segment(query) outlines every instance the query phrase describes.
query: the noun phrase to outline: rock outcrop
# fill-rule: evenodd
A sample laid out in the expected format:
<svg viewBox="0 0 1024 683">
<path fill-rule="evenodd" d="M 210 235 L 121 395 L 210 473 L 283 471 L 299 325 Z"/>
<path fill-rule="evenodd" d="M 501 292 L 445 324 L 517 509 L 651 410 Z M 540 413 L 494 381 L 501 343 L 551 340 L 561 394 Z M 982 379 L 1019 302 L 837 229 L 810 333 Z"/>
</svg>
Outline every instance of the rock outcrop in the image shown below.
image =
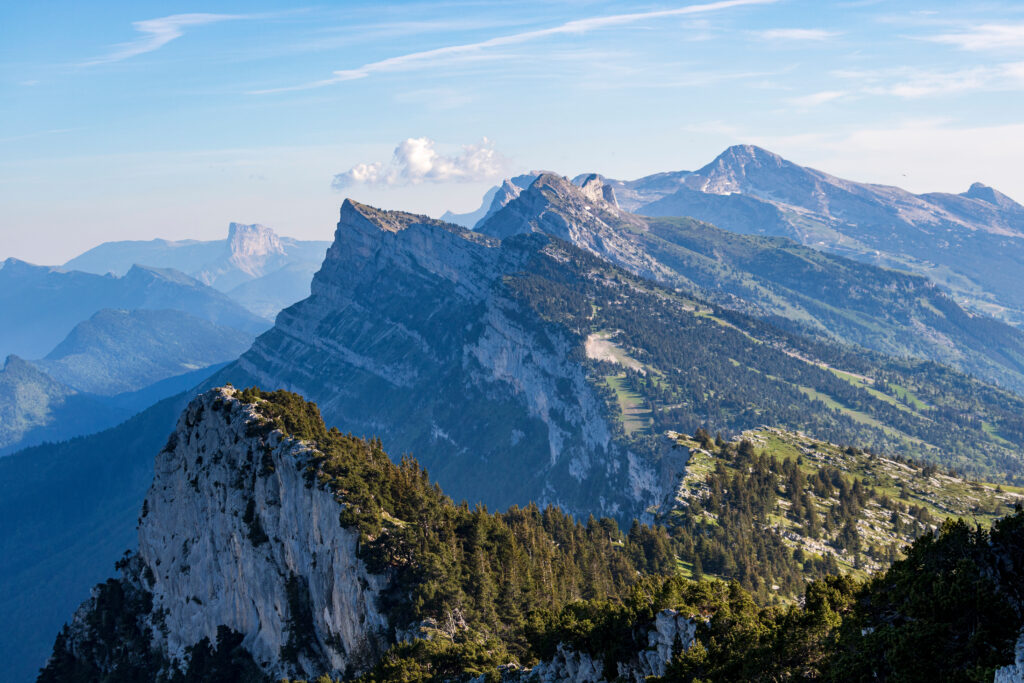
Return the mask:
<svg viewBox="0 0 1024 683">
<path fill-rule="evenodd" d="M 476 227 L 479 232 L 503 239 L 517 234 L 540 233 L 551 235 L 598 255 L 641 276 L 663 281 L 679 279 L 671 270 L 648 253 L 635 234 L 647 229 L 642 219 L 619 209 L 613 189 L 594 174 L 579 179 L 579 187 L 567 179 L 551 173 L 543 173 L 516 198 Z"/>
<path fill-rule="evenodd" d="M 1017 642 L 1015 648 L 1015 660 L 1014 664 L 997 669 L 994 676 L 993 683 L 1024 683 L 1024 633 L 1022 633 Z"/>
<path fill-rule="evenodd" d="M 604 683 L 609 680 L 627 681 L 642 683 L 652 676 L 662 677 L 675 653 L 688 649 L 694 643 L 696 632 L 696 621 L 672 609 L 666 609 L 658 613 L 647 634 L 647 647 L 638 651 L 627 662 L 616 662 L 610 676 L 603 656 L 595 653 L 579 652 L 560 643 L 554 656 L 529 669 L 507 673 L 504 679 L 524 683 Z"/>
<path fill-rule="evenodd" d="M 192 400 L 156 461 L 155 477 L 140 514 L 138 553 L 121 563 L 123 578 L 98 587 L 60 637 L 51 668 L 68 658 L 92 659 L 111 635 L 96 631 L 105 619 L 125 619 L 137 637 L 124 660 L 159 662 L 167 669 L 187 670 L 192 650 L 204 639 L 214 644 L 224 632 L 240 635 L 240 645 L 264 673 L 274 677 L 353 673 L 372 665 L 386 644 L 388 623 L 377 607 L 376 596 L 387 584 L 386 577 L 370 573 L 357 555 L 358 530 L 342 526 L 338 518 L 344 506 L 331 492 L 309 480 L 305 469 L 316 452 L 307 444 L 262 427 L 265 420 L 254 406 L 239 401 L 230 387 L 209 391 Z M 104 614 L 111 590 L 121 597 L 119 615 Z M 101 673 L 114 664 L 100 660 L 85 662 Z"/>
</svg>

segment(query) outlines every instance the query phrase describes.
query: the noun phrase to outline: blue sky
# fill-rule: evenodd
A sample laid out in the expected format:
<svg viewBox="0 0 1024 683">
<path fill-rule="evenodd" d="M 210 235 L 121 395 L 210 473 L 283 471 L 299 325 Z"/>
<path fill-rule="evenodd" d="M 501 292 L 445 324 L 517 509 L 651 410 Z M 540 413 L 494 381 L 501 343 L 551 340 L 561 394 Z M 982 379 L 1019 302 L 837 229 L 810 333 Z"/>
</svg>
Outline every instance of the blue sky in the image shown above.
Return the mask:
<svg viewBox="0 0 1024 683">
<path fill-rule="evenodd" d="M 39 263 L 59 263 L 102 240 L 223 237 L 229 221 L 261 222 L 296 237 L 330 239 L 339 204 L 346 195 L 380 206 L 432 213 L 476 208 L 485 189 L 501 176 L 539 167 L 570 175 L 589 170 L 627 179 L 659 171 L 699 168 L 731 143 L 758 143 L 795 161 L 852 179 L 901 185 L 913 191 L 963 191 L 977 179 L 1024 201 L 1024 3 L 765 0 L 713 2 L 394 2 L 309 4 L 201 0 L 198 4 L 128 1 L 4 3 L 0 9 L 0 258 L 14 256 Z"/>
</svg>

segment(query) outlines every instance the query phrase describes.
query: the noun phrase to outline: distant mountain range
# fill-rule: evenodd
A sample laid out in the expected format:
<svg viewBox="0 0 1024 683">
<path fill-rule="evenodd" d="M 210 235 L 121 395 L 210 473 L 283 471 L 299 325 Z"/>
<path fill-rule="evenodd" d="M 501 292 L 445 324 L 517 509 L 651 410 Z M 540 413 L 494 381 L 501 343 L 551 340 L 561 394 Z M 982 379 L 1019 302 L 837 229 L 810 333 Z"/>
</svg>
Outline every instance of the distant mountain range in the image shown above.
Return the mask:
<svg viewBox="0 0 1024 683">
<path fill-rule="evenodd" d="M 181 311 L 136 309 L 131 311 L 103 309 L 75 327 L 47 356 L 35 364 L 57 380 L 82 391 L 103 395 L 111 395 L 139 390 L 161 380 L 236 358 L 249 347 L 255 335 L 210 322 Z"/>
<path fill-rule="evenodd" d="M 181 311 L 140 309 L 131 311 L 103 309 L 78 326 L 42 360 L 28 361 L 11 354 L 0 372 L 0 456 L 45 441 L 57 441 L 106 429 L 163 398 L 198 384 L 224 362 L 234 359 L 252 344 L 253 334 L 214 324 Z"/>
<path fill-rule="evenodd" d="M 46 355 L 81 322 L 88 319 L 101 309 L 165 309 L 183 311 L 218 325 L 254 334 L 266 329 L 268 322 L 244 308 L 224 294 L 178 271 L 133 265 L 124 276 L 100 275 L 54 267 L 36 266 L 12 258 L 0 263 L 0 319 L 11 322 L 0 327 L 0 355 L 14 354 L 29 358 L 38 358 Z"/>
<path fill-rule="evenodd" d="M 867 263 L 918 273 L 939 285 L 969 311 L 982 312 L 1017 326 L 1024 325 L 1024 224 L 1024 207 L 996 190 L 977 182 L 962 194 L 935 193 L 913 194 L 896 187 L 845 180 L 789 161 L 753 145 L 735 145 L 697 171 L 662 172 L 634 180 L 618 180 L 586 173 L 573 179 L 578 186 L 591 175 L 613 188 L 619 207 L 631 213 L 655 217 L 691 217 L 739 234 L 785 237 L 809 247 Z M 509 200 L 507 184 L 490 189 L 480 210 L 465 215 L 446 213 L 444 219 L 475 229 Z M 541 173 L 534 172 L 517 178 L 511 185 L 523 189 Z"/>
<path fill-rule="evenodd" d="M 47 441 L 55 442 L 82 434 L 99 431 L 115 424 L 129 415 L 125 410 L 108 404 L 100 397 L 81 392 L 54 379 L 31 363 L 11 354 L 0 371 L 0 456 L 21 448 Z"/>
<path fill-rule="evenodd" d="M 99 274 L 124 274 L 137 264 L 160 268 L 173 268 L 225 293 L 260 317 L 271 318 L 280 310 L 308 295 L 309 282 L 322 261 L 329 242 L 299 240 L 279 236 L 267 226 L 230 223 L 227 239 L 210 241 L 181 240 L 120 241 L 104 243 L 68 261 L 64 268 Z"/>
<path fill-rule="evenodd" d="M 344 202 L 334 244 L 313 282 L 311 297 L 281 312 L 274 328 L 209 382 L 288 388 L 314 399 L 328 418 L 358 434 L 381 435 L 397 451 L 414 453 L 455 498 L 480 499 L 498 508 L 529 500 L 556 503 L 577 514 L 638 515 L 669 493 L 676 474 L 672 456 L 643 435 L 703 425 L 732 432 L 760 422 L 803 430 L 840 442 L 859 442 L 945 462 L 980 473 L 1021 474 L 1024 425 L 1014 406 L 1024 410 L 1024 400 L 932 363 L 892 359 L 852 346 L 823 343 L 752 317 L 713 306 L 678 289 L 663 288 L 628 271 L 669 281 L 674 273 L 643 238 L 651 225 L 614 207 L 608 187 L 593 177 L 581 187 L 546 173 L 473 232 L 426 217 Z M 833 279 L 855 283 L 857 267 L 886 283 L 891 273 L 808 251 L 825 271 L 818 286 Z M 782 251 L 779 280 L 801 259 Z M 922 278 L 910 278 L 905 287 L 931 290 Z M 1011 338 L 1019 332 L 1000 325 Z"/>
<path fill-rule="evenodd" d="M 476 227 L 479 232 L 503 238 L 522 232 L 539 232 L 555 235 L 645 277 L 696 292 L 719 305 L 763 317 L 794 331 L 855 344 L 894 356 L 915 356 L 947 364 L 1017 391 L 1024 392 L 1024 332 L 989 317 L 965 311 L 953 298 L 924 278 L 825 253 L 784 238 L 737 234 L 691 218 L 652 218 L 628 213 L 620 208 L 614 188 L 595 175 L 578 177 L 574 183 L 553 174 L 542 174 L 530 186 Z"/>
<path fill-rule="evenodd" d="M 500 186 L 493 187 L 485 194 L 481 206 L 475 211 L 463 214 L 456 214 L 450 211 L 446 212 L 441 216 L 440 220 L 456 224 L 469 229 L 473 229 L 487 219 L 510 201 L 515 198 L 534 181 L 541 172 L 532 172 L 504 180 Z"/>
<path fill-rule="evenodd" d="M 962 194 L 932 193 L 916 195 L 895 187 L 848 181 L 789 161 L 751 144 L 731 147 L 698 171 L 654 175 L 632 181 L 612 181 L 624 209 L 650 216 L 690 216 L 733 232 L 788 237 L 807 246 L 867 262 L 917 272 L 936 282 L 973 310 L 981 311 L 1015 324 L 1024 324 L 1024 207 L 998 192 L 977 182 Z"/>
</svg>

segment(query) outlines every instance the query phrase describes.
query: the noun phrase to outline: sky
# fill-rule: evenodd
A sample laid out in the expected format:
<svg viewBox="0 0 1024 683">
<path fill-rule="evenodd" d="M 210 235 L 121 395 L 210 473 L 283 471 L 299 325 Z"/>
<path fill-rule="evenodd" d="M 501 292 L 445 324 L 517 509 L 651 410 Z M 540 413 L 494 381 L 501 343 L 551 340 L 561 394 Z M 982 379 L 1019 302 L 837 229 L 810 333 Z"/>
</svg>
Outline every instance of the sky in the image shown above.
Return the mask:
<svg viewBox="0 0 1024 683">
<path fill-rule="evenodd" d="M 536 168 L 572 175 L 593 171 L 624 180 L 662 171 L 701 168 L 730 144 L 755 143 L 796 162 L 855 180 L 899 185 L 915 192 L 961 192 L 978 180 L 1024 202 L 1024 3 L 782 0 L 730 0 L 718 2 L 489 1 L 288 3 L 270 0 L 169 2 L 52 0 L 0 4 L 0 256 L 56 265 L 103 241 L 131 239 L 221 239 L 230 221 L 262 223 L 287 236 L 330 240 L 343 198 L 434 215 L 476 209 L 485 190 L 503 177 Z"/>
</svg>

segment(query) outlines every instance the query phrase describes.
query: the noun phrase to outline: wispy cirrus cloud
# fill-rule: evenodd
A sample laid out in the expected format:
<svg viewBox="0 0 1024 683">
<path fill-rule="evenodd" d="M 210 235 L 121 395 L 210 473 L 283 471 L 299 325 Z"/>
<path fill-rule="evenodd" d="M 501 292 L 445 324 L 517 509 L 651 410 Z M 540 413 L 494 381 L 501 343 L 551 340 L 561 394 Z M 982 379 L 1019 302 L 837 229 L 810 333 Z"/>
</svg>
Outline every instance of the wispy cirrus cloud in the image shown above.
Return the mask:
<svg viewBox="0 0 1024 683">
<path fill-rule="evenodd" d="M 759 37 L 764 40 L 787 42 L 821 42 L 837 37 L 842 34 L 837 32 L 819 29 L 782 28 L 784 29 L 771 29 L 753 32 Z"/>
<path fill-rule="evenodd" d="M 793 106 L 803 108 L 809 108 L 819 106 L 823 104 L 843 98 L 851 94 L 847 91 L 841 90 L 828 90 L 791 98 L 787 101 Z"/>
<path fill-rule="evenodd" d="M 185 28 L 232 20 L 247 18 L 247 15 L 214 14 L 206 13 L 187 13 L 133 22 L 132 27 L 142 35 L 132 41 L 115 45 L 107 54 L 79 63 L 79 67 L 89 67 L 116 62 L 157 50 L 172 41 L 184 35 Z"/>
<path fill-rule="evenodd" d="M 1020 48 L 1024 48 L 1024 23 L 1008 23 L 1006 24 L 981 24 L 957 31 L 929 36 L 925 40 L 951 45 L 967 51 L 985 51 Z"/>
<path fill-rule="evenodd" d="M 364 64 L 358 67 L 334 71 L 329 78 L 293 86 L 252 91 L 252 94 L 263 94 L 319 88 L 347 81 L 365 78 L 377 73 L 399 72 L 422 68 L 456 59 L 473 59 L 489 49 L 522 44 L 538 40 L 562 35 L 583 34 L 591 31 L 632 24 L 642 21 L 694 15 L 745 6 L 771 4 L 779 0 L 723 0 L 716 2 L 692 5 L 671 9 L 610 15 L 570 21 L 554 27 L 526 31 L 476 42 L 449 46 L 402 55 Z"/>
<path fill-rule="evenodd" d="M 480 181 L 499 177 L 504 173 L 508 165 L 505 159 L 496 151 L 492 142 L 485 137 L 479 144 L 465 145 L 458 155 L 443 155 L 436 150 L 434 141 L 425 137 L 407 139 L 398 144 L 389 163 L 378 162 L 360 163 L 346 171 L 335 175 L 332 181 L 332 189 L 343 190 L 355 185 L 394 186 L 414 185 L 424 183 L 469 182 Z"/>
<path fill-rule="evenodd" d="M 859 83 L 859 90 L 865 94 L 894 96 L 909 99 L 933 96 L 951 95 L 974 91 L 1001 91 L 1024 90 L 1024 62 L 1012 62 L 989 66 L 979 66 L 953 70 L 934 70 L 904 67 L 865 71 L 833 71 L 834 76 Z"/>
</svg>

